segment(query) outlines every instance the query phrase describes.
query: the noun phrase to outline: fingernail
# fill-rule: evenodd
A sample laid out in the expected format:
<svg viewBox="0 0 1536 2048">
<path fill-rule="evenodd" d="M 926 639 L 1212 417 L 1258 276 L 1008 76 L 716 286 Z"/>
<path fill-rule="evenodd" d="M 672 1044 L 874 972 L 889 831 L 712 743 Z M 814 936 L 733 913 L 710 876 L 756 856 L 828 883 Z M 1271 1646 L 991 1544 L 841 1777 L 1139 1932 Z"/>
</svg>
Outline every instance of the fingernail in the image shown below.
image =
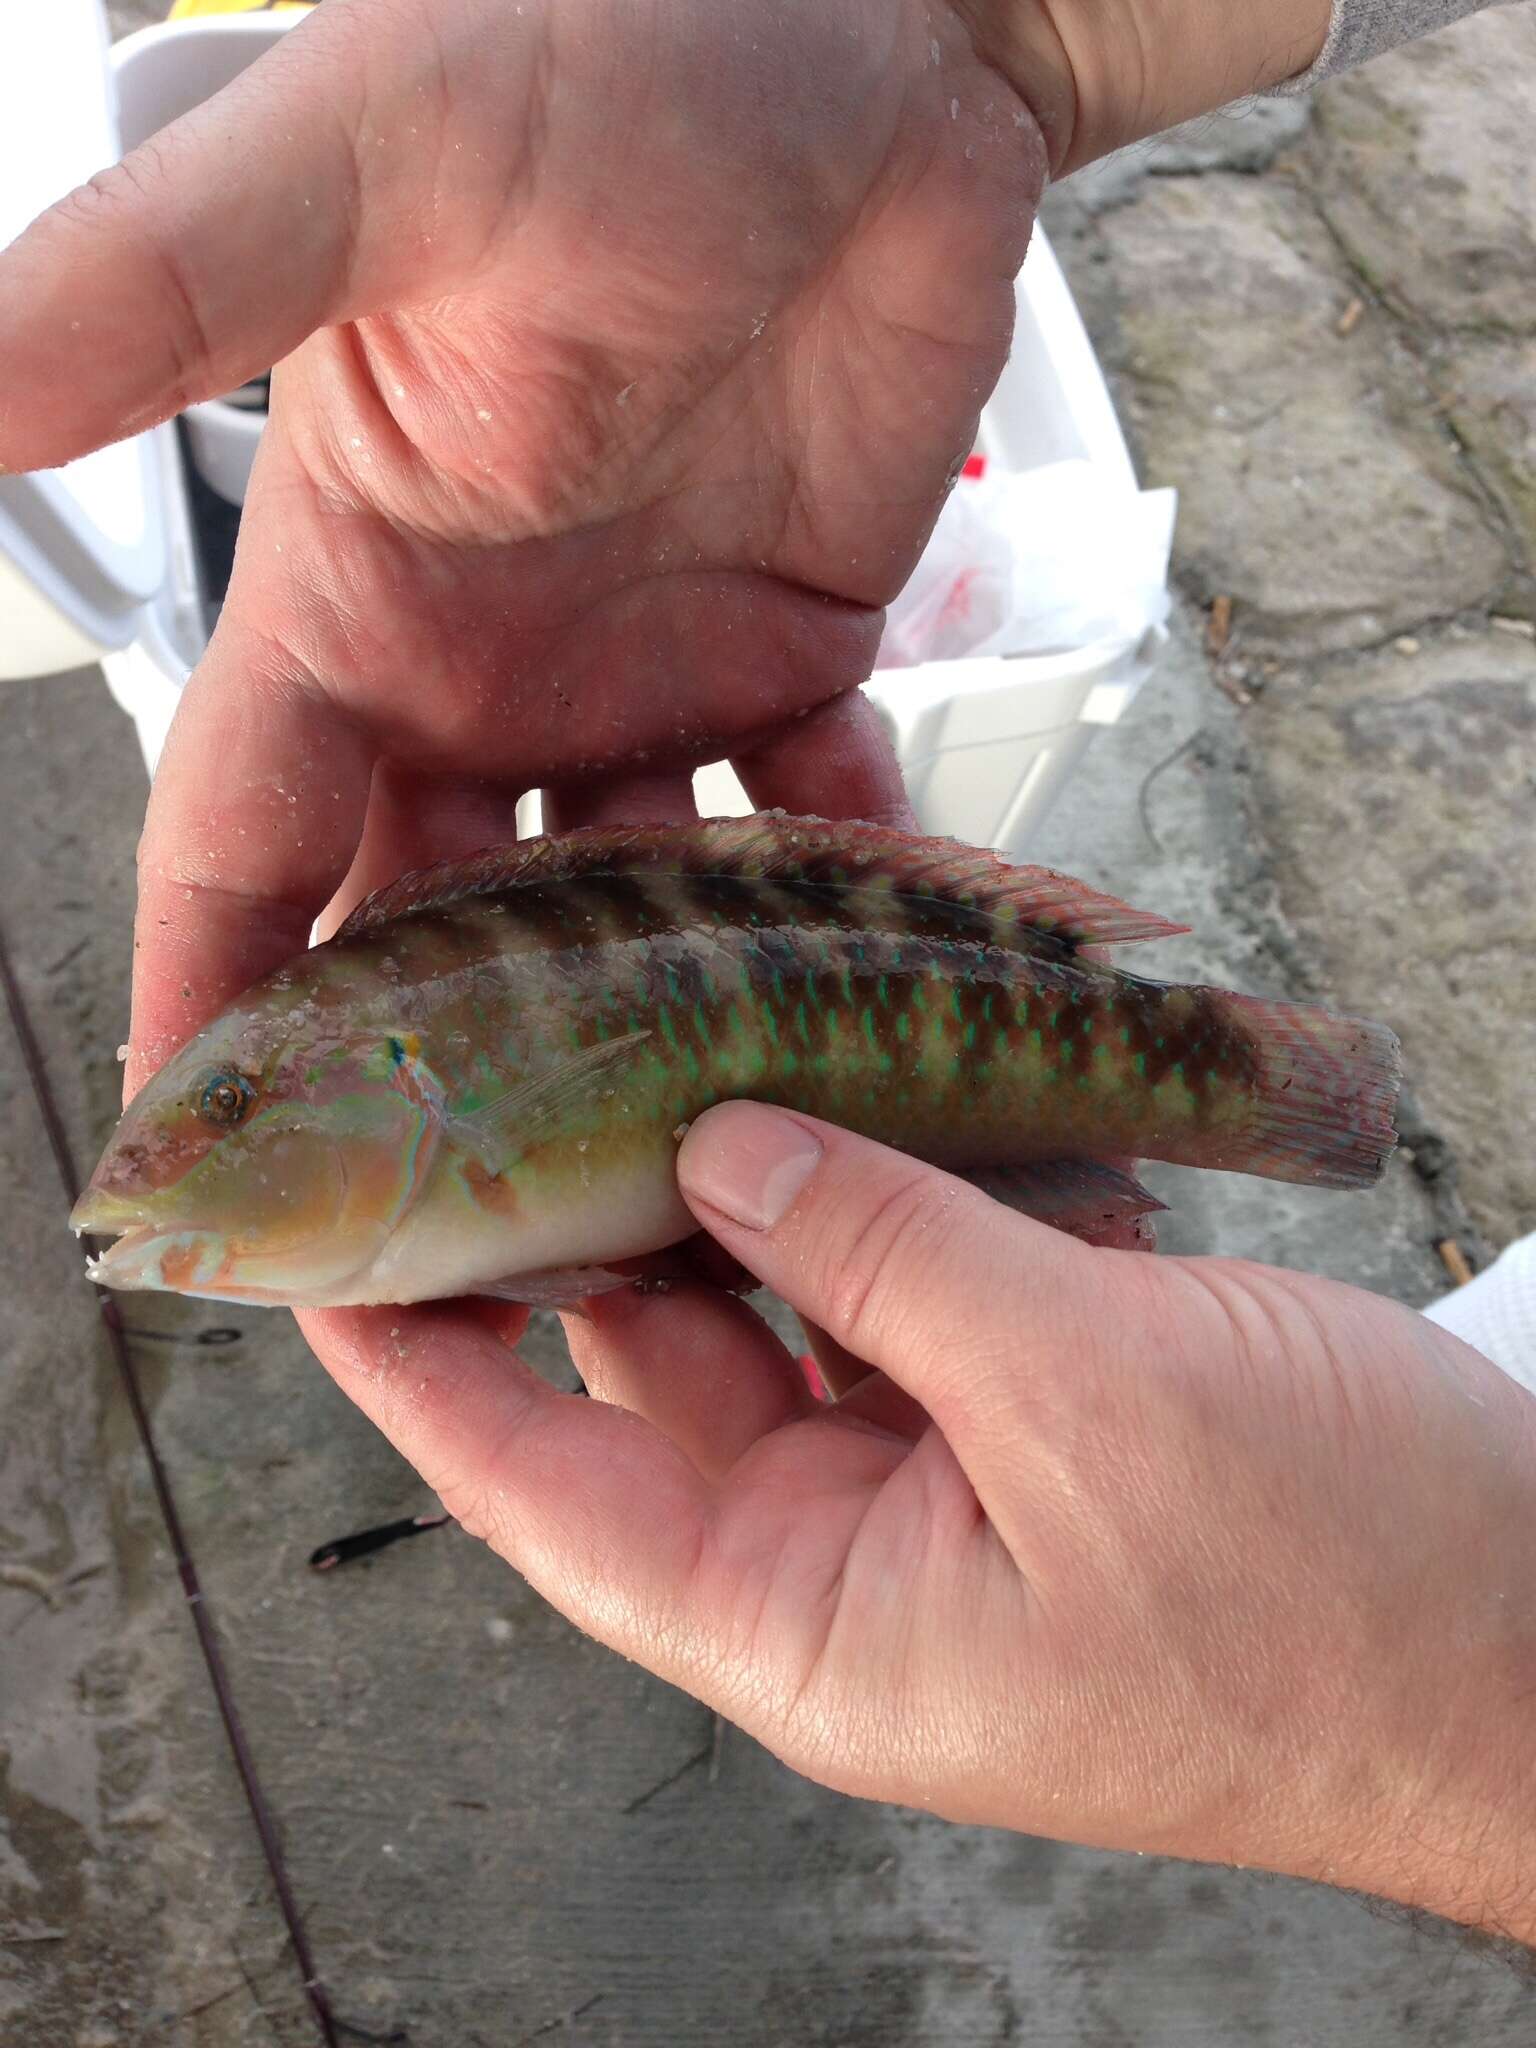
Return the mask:
<svg viewBox="0 0 1536 2048">
<path fill-rule="evenodd" d="M 744 1228 L 759 1231 L 775 1228 L 793 1204 L 821 1159 L 822 1147 L 816 1137 L 793 1118 L 760 1104 L 725 1104 L 709 1112 L 688 1131 L 678 1157 L 679 1182 L 685 1195 L 717 1210 Z"/>
</svg>

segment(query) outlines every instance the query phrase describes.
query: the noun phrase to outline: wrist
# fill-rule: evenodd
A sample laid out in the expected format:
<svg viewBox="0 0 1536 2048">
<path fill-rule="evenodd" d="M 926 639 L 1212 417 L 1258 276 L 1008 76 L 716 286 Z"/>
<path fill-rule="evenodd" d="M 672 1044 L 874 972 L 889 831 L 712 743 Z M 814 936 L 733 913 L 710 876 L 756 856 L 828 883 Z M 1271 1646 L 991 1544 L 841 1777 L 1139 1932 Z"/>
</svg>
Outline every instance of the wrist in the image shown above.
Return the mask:
<svg viewBox="0 0 1536 2048">
<path fill-rule="evenodd" d="M 1331 0 L 1274 0 L 1266 7 L 1232 7 L 1227 0 L 953 0 L 981 56 L 1002 70 L 1036 118 L 1048 145 L 1052 177 L 1060 177 L 1117 149 L 1286 81 L 1307 68 L 1322 48 L 1331 16 Z"/>
<path fill-rule="evenodd" d="M 1502 1655 L 1483 1649 L 1467 1659 L 1448 1700 L 1443 1693 L 1456 1659 L 1448 1655 L 1438 1676 L 1428 1673 L 1420 1711 L 1427 1720 L 1422 1771 L 1400 1789 L 1377 1836 L 1365 1844 L 1358 1874 L 1337 1879 L 1399 1903 L 1536 1949 L 1536 1611 L 1526 1602 L 1519 1645 L 1507 1640 Z"/>
</svg>

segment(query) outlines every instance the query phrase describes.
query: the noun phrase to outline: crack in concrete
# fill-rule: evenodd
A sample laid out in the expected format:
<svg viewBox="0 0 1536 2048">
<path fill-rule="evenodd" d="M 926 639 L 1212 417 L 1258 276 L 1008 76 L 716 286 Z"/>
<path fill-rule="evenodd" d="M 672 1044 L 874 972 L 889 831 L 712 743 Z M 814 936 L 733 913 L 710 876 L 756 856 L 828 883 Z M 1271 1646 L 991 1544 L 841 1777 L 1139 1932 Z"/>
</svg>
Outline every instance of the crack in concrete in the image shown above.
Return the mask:
<svg viewBox="0 0 1536 2048">
<path fill-rule="evenodd" d="M 1531 567 L 1524 540 L 1435 384 L 1425 342 L 1444 343 L 1449 334 L 1417 309 L 1401 301 L 1375 277 L 1339 224 L 1316 177 L 1299 171 L 1287 180 L 1311 210 L 1362 295 L 1391 326 L 1396 338 L 1416 369 L 1429 416 L 1435 421 L 1468 483 L 1470 497 L 1491 536 L 1500 544 L 1505 554 L 1507 577 L 1488 597 L 1486 610 L 1495 609 L 1511 578 L 1527 580 Z M 1326 152 L 1326 135 L 1319 146 Z"/>
</svg>

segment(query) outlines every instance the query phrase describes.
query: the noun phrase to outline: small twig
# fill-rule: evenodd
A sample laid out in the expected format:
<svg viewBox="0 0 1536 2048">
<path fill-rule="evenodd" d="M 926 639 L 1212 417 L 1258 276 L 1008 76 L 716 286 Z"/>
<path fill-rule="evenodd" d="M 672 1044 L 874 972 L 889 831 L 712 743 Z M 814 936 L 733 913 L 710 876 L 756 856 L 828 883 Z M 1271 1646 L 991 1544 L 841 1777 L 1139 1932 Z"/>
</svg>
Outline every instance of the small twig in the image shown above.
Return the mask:
<svg viewBox="0 0 1536 2048">
<path fill-rule="evenodd" d="M 604 1994 L 593 1995 L 581 2003 L 530 2031 L 513 2043 L 511 2048 L 528 2048 L 528 2045 L 552 2033 L 567 2027 L 590 2011 L 601 2001 Z"/>
<path fill-rule="evenodd" d="M 45 974 L 50 978 L 60 973 L 84 952 L 90 944 L 89 936 L 79 939 L 58 958 L 45 968 Z"/>
<path fill-rule="evenodd" d="M 1203 734 L 1203 727 L 1189 735 L 1174 749 L 1153 766 L 1143 778 L 1137 793 L 1138 812 L 1145 836 L 1155 852 L 1161 854 L 1164 849 L 1151 823 L 1148 801 L 1151 787 L 1158 778 L 1196 745 Z"/>
<path fill-rule="evenodd" d="M 40 1600 L 50 1611 L 57 1611 L 63 1604 L 62 1582 L 24 1564 L 0 1564 L 0 1584 L 30 1593 Z"/>
<path fill-rule="evenodd" d="M 453 1519 L 446 1511 L 424 1513 L 394 1521 L 325 1543 L 312 1552 L 308 1560 L 310 1567 L 317 1572 L 325 1571 L 374 1553 L 397 1542 L 449 1524 Z"/>
<path fill-rule="evenodd" d="M 1435 1249 L 1454 1284 L 1458 1287 L 1466 1286 L 1475 1276 L 1465 1253 L 1455 1238 L 1445 1238 L 1436 1241 Z"/>
<path fill-rule="evenodd" d="M 1340 338 L 1347 338 L 1359 323 L 1366 309 L 1365 301 L 1361 296 L 1355 296 L 1347 304 L 1335 325 L 1335 333 Z"/>
<path fill-rule="evenodd" d="M 206 2013 L 244 1990 L 250 1990 L 250 1980 L 246 1979 L 172 2016 L 171 2024 L 176 2025 Z"/>
<path fill-rule="evenodd" d="M 1207 620 L 1205 639 L 1206 651 L 1212 660 L 1218 659 L 1225 651 L 1231 636 L 1233 613 L 1233 600 L 1229 595 L 1221 594 L 1213 598 Z"/>
<path fill-rule="evenodd" d="M 625 1805 L 622 1811 L 627 1816 L 637 1813 L 663 1792 L 679 1781 L 690 1771 L 707 1762 L 711 1755 L 713 1744 L 713 1737 L 675 1769 Z"/>
</svg>

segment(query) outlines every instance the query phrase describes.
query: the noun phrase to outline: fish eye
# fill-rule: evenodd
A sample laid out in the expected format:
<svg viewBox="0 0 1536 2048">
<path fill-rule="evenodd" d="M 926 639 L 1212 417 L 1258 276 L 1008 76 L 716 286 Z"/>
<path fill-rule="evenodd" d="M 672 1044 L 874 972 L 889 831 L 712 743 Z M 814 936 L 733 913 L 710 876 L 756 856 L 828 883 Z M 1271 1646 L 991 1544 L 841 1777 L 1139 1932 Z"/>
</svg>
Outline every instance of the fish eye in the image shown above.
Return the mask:
<svg viewBox="0 0 1536 2048">
<path fill-rule="evenodd" d="M 244 1077 L 234 1072 L 221 1072 L 212 1076 L 204 1086 L 200 1096 L 198 1113 L 205 1122 L 221 1128 L 233 1128 L 244 1120 L 254 1099 L 254 1090 Z"/>
</svg>

